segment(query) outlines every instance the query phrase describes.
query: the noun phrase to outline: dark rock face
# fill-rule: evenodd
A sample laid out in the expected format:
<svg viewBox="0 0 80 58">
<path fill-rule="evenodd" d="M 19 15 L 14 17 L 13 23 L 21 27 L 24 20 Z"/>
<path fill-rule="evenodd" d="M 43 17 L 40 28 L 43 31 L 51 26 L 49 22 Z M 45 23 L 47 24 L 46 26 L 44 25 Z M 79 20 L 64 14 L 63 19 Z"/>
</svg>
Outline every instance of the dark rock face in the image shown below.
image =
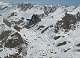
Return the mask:
<svg viewBox="0 0 80 58">
<path fill-rule="evenodd" d="M 7 56 L 3 58 L 24 58 L 22 56 L 17 53 L 16 54 Z"/>
<path fill-rule="evenodd" d="M 45 29 L 40 32 L 43 33 L 50 27 L 46 27 Z"/>
<path fill-rule="evenodd" d="M 43 14 L 39 14 L 40 19 L 41 18 L 45 17 L 45 13 L 41 13 Z"/>
<path fill-rule="evenodd" d="M 33 23 L 35 25 L 37 23 L 41 21 L 41 20 L 38 15 L 33 15 L 29 23 L 32 25 Z"/>
<path fill-rule="evenodd" d="M 70 29 L 71 28 L 71 24 L 75 25 L 73 24 L 75 24 L 77 19 L 72 15 L 66 14 L 66 16 L 62 18 L 63 24 L 63 28 L 66 29 Z"/>
<path fill-rule="evenodd" d="M 7 47 L 5 48 L 12 49 L 13 48 L 17 50 L 16 53 L 12 54 L 13 55 L 9 54 L 10 55 L 3 57 L 6 58 L 24 58 L 22 57 L 27 55 L 27 48 L 28 42 L 22 38 L 20 34 L 17 32 L 11 31 L 13 30 L 9 30 L 7 31 L 3 31 L 0 35 L 0 48 Z M 4 51 L 2 50 L 4 49 L 0 49 L 0 52 Z M 22 55 L 19 54 L 23 53 L 22 54 Z M 14 33 L 13 34 L 13 32 L 14 32 Z"/>
<path fill-rule="evenodd" d="M 67 48 L 69 49 L 65 49 L 64 52 L 68 52 L 71 48 Z"/>
<path fill-rule="evenodd" d="M 60 38 L 62 36 L 55 36 L 54 39 L 56 40 Z"/>
<path fill-rule="evenodd" d="M 17 31 L 21 31 L 19 30 L 23 28 L 21 28 L 16 25 L 15 24 L 14 29 L 16 29 Z"/>
<path fill-rule="evenodd" d="M 7 56 L 4 57 L 6 58 L 21 58 L 23 57 L 19 54 L 22 52 L 22 54 L 27 55 L 27 50 L 26 49 L 28 44 L 27 41 L 24 40 L 18 32 L 14 32 L 14 33 L 11 31 L 5 31 L 1 33 L 0 38 L 0 42 L 1 40 L 0 44 L 0 48 L 3 48 L 3 46 L 10 49 L 14 48 L 18 50 L 17 51 L 15 54 Z M 3 50 L 0 50 L 1 53 Z M 12 35 L 12 33 L 13 33 L 13 34 Z M 23 45 L 25 46 L 22 46 Z"/>
<path fill-rule="evenodd" d="M 57 47 L 62 46 L 67 44 L 67 42 L 65 41 L 57 44 Z"/>
<path fill-rule="evenodd" d="M 79 43 L 75 45 L 77 46 L 75 47 L 80 47 L 80 43 Z"/>
<path fill-rule="evenodd" d="M 43 26 L 40 26 L 36 29 L 38 30 L 45 27 L 46 26 L 41 25 Z"/>
<path fill-rule="evenodd" d="M 23 11 L 27 11 L 25 10 L 30 9 L 34 6 L 32 4 L 28 3 L 29 4 L 25 4 L 21 3 L 23 4 L 19 4 L 17 7 L 21 9 Z"/>
<path fill-rule="evenodd" d="M 41 20 L 38 15 L 35 15 L 35 13 L 29 21 L 29 24 L 25 27 L 29 28 L 33 25 L 35 25 L 39 22 L 41 21 Z"/>
<path fill-rule="evenodd" d="M 17 16 L 17 13 L 16 12 L 12 12 L 8 17 L 9 18 L 13 16 Z"/>
<path fill-rule="evenodd" d="M 5 47 L 10 48 L 14 48 L 23 43 L 24 43 L 22 38 L 21 35 L 16 32 L 17 33 L 12 34 L 11 36 L 12 38 L 7 40 L 5 44 Z"/>
<path fill-rule="evenodd" d="M 70 29 L 74 30 L 76 26 L 75 25 L 77 22 L 77 18 L 74 16 L 70 14 L 68 14 L 66 13 L 64 17 L 63 16 L 62 20 L 58 21 L 56 24 L 55 29 L 55 33 L 57 33 L 60 29 L 64 29 L 65 31 L 66 32 L 70 30 Z"/>
<path fill-rule="evenodd" d="M 11 23 L 9 22 L 7 21 L 9 20 L 3 19 L 3 22 L 9 27 L 11 27 Z"/>
<path fill-rule="evenodd" d="M 45 28 L 45 29 L 40 32 L 43 33 L 48 30 L 48 29 L 53 27 L 53 25 L 51 25 Z"/>
<path fill-rule="evenodd" d="M 0 45 L 1 49 L 3 46 L 3 45 L 8 38 L 8 37 L 11 33 L 11 31 L 3 31 L 0 35 L 0 42 L 1 40 Z"/>
<path fill-rule="evenodd" d="M 44 6 L 44 11 L 45 15 L 49 15 L 48 14 L 55 11 L 56 9 L 56 7 L 52 7 Z"/>
<path fill-rule="evenodd" d="M 76 16 L 78 22 L 79 20 L 80 22 L 80 12 L 78 12 Z"/>
<path fill-rule="evenodd" d="M 3 31 L 0 35 L 0 40 L 2 40 L 7 39 L 11 32 L 12 31 Z"/>
</svg>

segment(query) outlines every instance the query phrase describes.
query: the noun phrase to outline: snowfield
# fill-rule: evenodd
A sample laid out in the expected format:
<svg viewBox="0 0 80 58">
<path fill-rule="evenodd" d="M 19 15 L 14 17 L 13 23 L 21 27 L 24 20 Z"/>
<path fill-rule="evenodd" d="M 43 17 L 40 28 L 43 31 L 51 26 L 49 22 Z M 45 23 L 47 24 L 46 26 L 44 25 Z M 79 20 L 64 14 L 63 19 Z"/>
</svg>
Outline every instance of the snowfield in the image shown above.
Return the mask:
<svg viewBox="0 0 80 58">
<path fill-rule="evenodd" d="M 6 3 L 0 2 L 0 58 L 80 58 L 80 6 L 74 7 L 76 6 L 61 6 L 45 5 L 40 5 L 24 4 L 20 4 L 15 6 L 8 3 Z"/>
</svg>

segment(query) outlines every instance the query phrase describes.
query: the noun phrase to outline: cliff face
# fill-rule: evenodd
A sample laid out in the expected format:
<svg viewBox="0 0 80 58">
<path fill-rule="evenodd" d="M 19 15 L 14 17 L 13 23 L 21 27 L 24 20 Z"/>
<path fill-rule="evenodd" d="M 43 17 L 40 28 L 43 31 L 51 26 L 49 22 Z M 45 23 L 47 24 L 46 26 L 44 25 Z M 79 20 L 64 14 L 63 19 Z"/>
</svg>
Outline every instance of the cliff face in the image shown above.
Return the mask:
<svg viewBox="0 0 80 58">
<path fill-rule="evenodd" d="M 1 13 L 0 20 L 0 57 L 3 58 L 79 58 L 80 50 L 79 48 L 80 44 L 80 35 L 79 37 L 80 31 L 79 33 L 80 29 L 80 6 L 77 7 L 73 6 L 65 7 L 67 6 L 52 6 L 46 5 L 48 6 L 44 5 L 44 6 L 39 5 L 25 4 L 20 4 L 15 6 L 17 7 L 13 7 L 13 5 L 7 4 L 8 5 L 3 4 L 1 4 L 2 6 L 4 5 L 4 8 L 0 7 L 0 12 L 3 11 L 3 13 Z"/>
</svg>

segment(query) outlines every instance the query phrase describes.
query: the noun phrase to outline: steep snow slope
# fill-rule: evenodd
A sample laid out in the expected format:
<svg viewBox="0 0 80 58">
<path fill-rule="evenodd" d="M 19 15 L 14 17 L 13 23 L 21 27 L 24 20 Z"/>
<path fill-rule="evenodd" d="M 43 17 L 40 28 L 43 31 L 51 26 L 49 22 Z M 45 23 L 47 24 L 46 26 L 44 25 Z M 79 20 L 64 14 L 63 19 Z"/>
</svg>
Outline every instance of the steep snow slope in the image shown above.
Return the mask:
<svg viewBox="0 0 80 58">
<path fill-rule="evenodd" d="M 10 9 L 12 8 L 9 8 L 9 12 L 5 12 L 5 15 L 2 15 L 0 20 L 0 57 L 3 58 L 79 58 L 80 56 L 80 40 L 79 42 L 80 37 L 79 34 L 80 34 L 79 30 L 80 32 L 80 14 L 79 10 L 80 12 L 80 7 L 78 6 L 79 7 L 72 6 L 68 7 L 62 6 L 57 7 L 53 6 L 44 6 L 27 4 L 23 4 L 16 6 L 17 7 Z"/>
</svg>

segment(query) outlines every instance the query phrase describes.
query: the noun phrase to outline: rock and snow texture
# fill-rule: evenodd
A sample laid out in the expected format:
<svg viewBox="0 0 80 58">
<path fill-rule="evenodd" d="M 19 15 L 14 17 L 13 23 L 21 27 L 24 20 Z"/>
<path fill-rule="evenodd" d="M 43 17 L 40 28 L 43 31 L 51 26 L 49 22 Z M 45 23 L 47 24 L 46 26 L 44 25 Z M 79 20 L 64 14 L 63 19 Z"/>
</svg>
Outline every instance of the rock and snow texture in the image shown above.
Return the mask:
<svg viewBox="0 0 80 58">
<path fill-rule="evenodd" d="M 6 3 L 0 3 L 0 12 L 4 12 L 0 14 L 0 58 L 80 58 L 80 6 L 77 7 L 73 6 L 65 7 L 67 6 L 51 6 L 43 5 L 45 6 L 40 5 L 24 4 L 20 4 L 17 6 L 16 4 L 15 8 L 13 5 L 10 5 Z"/>
</svg>

